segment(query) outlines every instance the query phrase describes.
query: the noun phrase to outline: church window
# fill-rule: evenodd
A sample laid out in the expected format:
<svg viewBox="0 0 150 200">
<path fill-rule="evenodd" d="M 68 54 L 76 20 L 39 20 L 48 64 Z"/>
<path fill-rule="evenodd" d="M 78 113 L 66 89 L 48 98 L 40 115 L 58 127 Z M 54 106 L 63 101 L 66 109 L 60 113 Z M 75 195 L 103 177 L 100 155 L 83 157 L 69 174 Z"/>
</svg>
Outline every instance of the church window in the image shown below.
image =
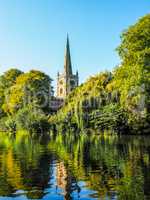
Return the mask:
<svg viewBox="0 0 150 200">
<path fill-rule="evenodd" d="M 60 91 L 60 94 L 63 94 L 63 89 L 61 87 Z"/>
</svg>

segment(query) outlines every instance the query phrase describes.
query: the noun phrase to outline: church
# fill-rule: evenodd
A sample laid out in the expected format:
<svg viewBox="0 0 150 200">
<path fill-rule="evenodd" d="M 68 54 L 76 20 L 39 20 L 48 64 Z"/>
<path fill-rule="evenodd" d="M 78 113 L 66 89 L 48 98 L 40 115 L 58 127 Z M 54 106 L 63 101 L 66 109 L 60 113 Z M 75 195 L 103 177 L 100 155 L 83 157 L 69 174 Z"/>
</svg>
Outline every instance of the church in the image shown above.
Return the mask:
<svg viewBox="0 0 150 200">
<path fill-rule="evenodd" d="M 73 72 L 71 58 L 70 48 L 69 39 L 68 35 L 67 34 L 67 39 L 65 53 L 64 64 L 64 68 L 62 72 L 63 73 L 59 73 L 58 71 L 57 78 L 57 92 L 56 97 L 52 100 L 51 105 L 52 109 L 55 111 L 57 111 L 62 106 L 64 102 L 66 97 L 70 94 L 71 91 L 77 87 L 78 87 L 79 83 L 79 76 L 78 71 L 74 74 Z"/>
<path fill-rule="evenodd" d="M 78 72 L 77 70 L 76 74 L 73 74 L 71 59 L 70 51 L 69 38 L 67 35 L 67 40 L 65 54 L 64 65 L 64 69 L 62 73 L 60 74 L 58 71 L 57 78 L 57 97 L 59 98 L 63 98 L 63 99 L 67 97 L 67 96 L 72 90 L 78 86 L 79 82 Z"/>
</svg>

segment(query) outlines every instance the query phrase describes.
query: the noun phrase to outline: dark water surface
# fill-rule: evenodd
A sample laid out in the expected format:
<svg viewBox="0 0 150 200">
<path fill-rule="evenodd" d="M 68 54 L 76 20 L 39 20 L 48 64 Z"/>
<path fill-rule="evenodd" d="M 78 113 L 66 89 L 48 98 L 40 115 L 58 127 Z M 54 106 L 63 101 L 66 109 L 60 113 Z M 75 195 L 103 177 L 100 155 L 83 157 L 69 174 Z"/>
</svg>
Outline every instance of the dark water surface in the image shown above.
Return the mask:
<svg viewBox="0 0 150 200">
<path fill-rule="evenodd" d="M 15 200 L 36 199 L 50 200 L 63 199 L 69 200 L 74 199 L 78 199 L 87 200 L 91 199 L 118 200 L 145 200 L 150 199 L 150 137 L 138 136 L 93 136 L 88 136 L 58 135 L 57 137 L 33 139 L 23 133 L 14 137 L 6 136 L 6 134 L 0 134 L 0 200 L 11 199 Z"/>
</svg>

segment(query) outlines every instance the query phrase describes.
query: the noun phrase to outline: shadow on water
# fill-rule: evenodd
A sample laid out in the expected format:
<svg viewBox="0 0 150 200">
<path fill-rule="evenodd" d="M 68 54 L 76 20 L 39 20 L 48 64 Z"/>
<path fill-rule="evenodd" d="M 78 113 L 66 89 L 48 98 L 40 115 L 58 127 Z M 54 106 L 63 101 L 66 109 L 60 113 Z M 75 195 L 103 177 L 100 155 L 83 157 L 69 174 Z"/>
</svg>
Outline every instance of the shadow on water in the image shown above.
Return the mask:
<svg viewBox="0 0 150 200">
<path fill-rule="evenodd" d="M 80 135 L 68 134 L 60 134 L 56 136 L 52 136 L 46 135 L 39 138 L 32 138 L 26 134 L 22 133 L 15 136 L 15 137 L 0 133 L 0 199 L 64 199 L 68 200 L 75 199 L 82 199 L 86 200 L 91 199 L 100 199 L 139 200 L 150 199 L 150 137 L 138 136 L 125 136 L 107 135 L 107 134 L 99 136 L 93 135 L 88 136 L 84 134 Z"/>
</svg>

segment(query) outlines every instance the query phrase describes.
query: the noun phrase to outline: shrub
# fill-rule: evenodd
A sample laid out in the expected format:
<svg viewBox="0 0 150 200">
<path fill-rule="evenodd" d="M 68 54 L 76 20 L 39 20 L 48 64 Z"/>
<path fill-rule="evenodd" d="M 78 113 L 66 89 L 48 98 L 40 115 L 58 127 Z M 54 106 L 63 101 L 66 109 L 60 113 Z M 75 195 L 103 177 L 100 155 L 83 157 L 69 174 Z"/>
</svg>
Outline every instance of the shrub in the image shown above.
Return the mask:
<svg viewBox="0 0 150 200">
<path fill-rule="evenodd" d="M 33 111 L 31 107 L 28 106 L 18 111 L 16 118 L 17 129 L 23 129 L 29 131 L 31 133 L 37 133 L 44 134 L 44 133 L 49 131 L 50 127 L 47 117 L 39 110 L 35 110 Z"/>
</svg>

